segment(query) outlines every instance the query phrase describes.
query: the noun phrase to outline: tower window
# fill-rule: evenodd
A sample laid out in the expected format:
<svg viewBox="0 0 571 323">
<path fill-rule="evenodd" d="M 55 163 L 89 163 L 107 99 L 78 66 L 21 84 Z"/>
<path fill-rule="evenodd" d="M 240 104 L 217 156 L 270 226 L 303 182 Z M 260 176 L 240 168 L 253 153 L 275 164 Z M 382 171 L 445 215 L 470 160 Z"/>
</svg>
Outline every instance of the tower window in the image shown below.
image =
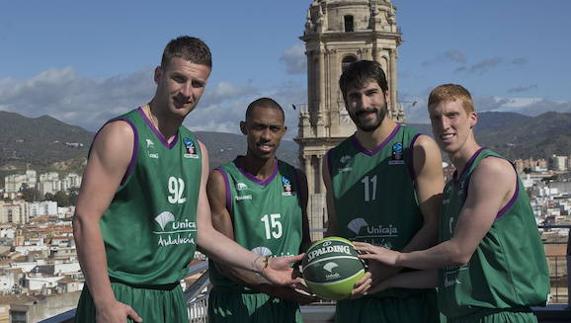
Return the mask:
<svg viewBox="0 0 571 323">
<path fill-rule="evenodd" d="M 353 32 L 354 30 L 354 19 L 352 15 L 346 15 L 345 17 L 344 15 L 344 20 L 345 32 Z"/>
</svg>

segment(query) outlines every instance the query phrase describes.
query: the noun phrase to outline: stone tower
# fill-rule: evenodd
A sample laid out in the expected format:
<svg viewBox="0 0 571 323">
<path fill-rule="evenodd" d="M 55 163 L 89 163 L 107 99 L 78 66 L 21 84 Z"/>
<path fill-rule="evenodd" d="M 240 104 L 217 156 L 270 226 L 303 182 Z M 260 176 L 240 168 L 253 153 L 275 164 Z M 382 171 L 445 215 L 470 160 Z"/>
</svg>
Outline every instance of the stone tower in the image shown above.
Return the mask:
<svg viewBox="0 0 571 323">
<path fill-rule="evenodd" d="M 361 59 L 374 60 L 380 63 L 387 76 L 390 95 L 389 117 L 400 122 L 404 121 L 404 112 L 398 103 L 397 92 L 397 48 L 401 42 L 401 34 L 396 22 L 396 10 L 390 0 L 313 0 L 308 10 L 304 33 L 300 38 L 305 42 L 307 61 L 308 96 L 306 105 L 302 107 L 299 118 L 299 132 L 296 141 L 300 147 L 300 162 L 307 175 L 309 190 L 309 200 L 308 211 L 312 240 L 320 239 L 327 220 L 325 198 L 325 189 L 322 179 L 322 163 L 326 152 L 355 131 L 355 127 L 348 114 L 338 85 L 338 81 L 344 66 Z"/>
</svg>

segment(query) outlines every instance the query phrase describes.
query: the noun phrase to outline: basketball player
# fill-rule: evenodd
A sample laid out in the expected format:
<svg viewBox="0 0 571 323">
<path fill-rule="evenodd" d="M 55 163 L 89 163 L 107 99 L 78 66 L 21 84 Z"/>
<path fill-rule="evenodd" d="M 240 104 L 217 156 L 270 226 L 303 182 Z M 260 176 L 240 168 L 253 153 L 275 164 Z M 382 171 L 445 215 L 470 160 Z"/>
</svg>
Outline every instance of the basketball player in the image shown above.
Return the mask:
<svg viewBox="0 0 571 323">
<path fill-rule="evenodd" d="M 245 156 L 239 156 L 233 161 L 223 165 L 211 172 L 207 188 L 215 228 L 244 247 L 265 256 L 277 256 L 296 255 L 307 248 L 309 244 L 308 222 L 306 213 L 307 197 L 307 185 L 305 175 L 290 165 L 276 158 L 276 152 L 282 138 L 286 131 L 284 110 L 277 102 L 269 98 L 261 98 L 251 102 L 246 111 L 245 120 L 240 123 L 240 128 L 247 140 L 247 151 Z M 307 303 L 314 300 L 311 296 L 287 287 L 271 286 L 261 276 L 230 266 L 210 263 L 210 276 L 213 286 L 209 298 L 209 322 L 302 322 L 298 303 Z"/>
<path fill-rule="evenodd" d="M 347 110 L 357 129 L 356 133 L 329 151 L 323 169 L 323 177 L 327 189 L 328 235 L 335 235 L 356 241 L 363 241 L 393 249 L 406 251 L 424 249 L 435 243 L 437 232 L 437 217 L 443 185 L 443 178 L 440 153 L 436 144 L 429 136 L 418 134 L 416 130 L 403 124 L 396 123 L 388 117 L 389 95 L 386 77 L 378 62 L 363 60 L 351 64 L 342 74 L 339 82 Z M 436 322 L 438 317 L 435 289 L 390 289 L 374 295 L 367 295 L 358 299 L 345 300 L 337 302 L 336 322 Z M 369 268 L 373 286 L 398 270 L 382 267 L 374 261 Z M 365 278 L 354 294 L 363 293 L 368 285 Z"/>
<path fill-rule="evenodd" d="M 212 67 L 210 50 L 200 39 L 184 36 L 169 42 L 164 50 L 161 65 L 155 69 L 154 79 L 158 87 L 150 103 L 108 122 L 97 134 L 92 145 L 77 203 L 73 226 L 79 259 L 86 281 L 77 309 L 76 322 L 125 322 L 129 319 L 138 322 L 188 322 L 187 308 L 179 282 L 184 276 L 197 244 L 209 255 L 222 263 L 235 265 L 258 273 L 271 282 L 283 285 L 294 283 L 289 262 L 298 261 L 300 257 L 267 258 L 255 254 L 244 249 L 212 228 L 206 189 L 208 170 L 208 151 L 182 123 L 185 118 L 196 106 L 204 91 Z"/>
<path fill-rule="evenodd" d="M 440 244 L 423 251 L 399 252 L 356 242 L 357 249 L 367 253 L 362 258 L 376 260 L 386 264 L 425 270 L 395 276 L 381 284 L 379 288 L 396 287 L 414 288 L 436 286 L 437 282 L 440 311 L 447 316 L 449 322 L 538 322 L 529 307 L 545 304 L 549 288 L 549 278 L 545 255 L 528 197 L 513 165 L 497 153 L 482 147 L 476 142 L 473 130 L 478 120 L 470 93 L 462 85 L 444 84 L 435 88 L 429 96 L 428 107 L 434 135 L 439 145 L 449 156 L 456 169 L 453 179 L 448 182 L 444 190 L 439 237 Z"/>
</svg>

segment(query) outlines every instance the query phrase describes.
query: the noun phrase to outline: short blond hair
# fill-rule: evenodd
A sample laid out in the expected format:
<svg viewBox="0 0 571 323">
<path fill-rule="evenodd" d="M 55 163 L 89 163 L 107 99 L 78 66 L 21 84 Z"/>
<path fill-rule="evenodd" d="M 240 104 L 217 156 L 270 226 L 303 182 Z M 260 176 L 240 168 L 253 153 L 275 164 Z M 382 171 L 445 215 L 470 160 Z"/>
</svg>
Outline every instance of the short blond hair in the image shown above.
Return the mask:
<svg viewBox="0 0 571 323">
<path fill-rule="evenodd" d="M 470 92 L 462 86 L 457 84 L 442 84 L 433 89 L 430 94 L 428 100 L 428 107 L 430 108 L 435 106 L 443 102 L 460 100 L 464 109 L 467 113 L 471 113 L 475 111 L 473 101 Z"/>
</svg>

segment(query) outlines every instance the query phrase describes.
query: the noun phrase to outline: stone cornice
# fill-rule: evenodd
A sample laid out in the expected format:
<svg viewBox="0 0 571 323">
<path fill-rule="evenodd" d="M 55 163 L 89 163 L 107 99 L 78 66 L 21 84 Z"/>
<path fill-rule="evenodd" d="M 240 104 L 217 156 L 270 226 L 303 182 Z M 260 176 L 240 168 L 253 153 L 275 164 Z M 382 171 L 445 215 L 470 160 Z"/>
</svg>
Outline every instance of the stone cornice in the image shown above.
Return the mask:
<svg viewBox="0 0 571 323">
<path fill-rule="evenodd" d="M 381 39 L 384 40 L 388 39 L 397 41 L 397 45 L 400 45 L 401 41 L 401 32 L 390 32 L 380 31 L 364 30 L 366 31 L 346 32 L 337 32 L 327 31 L 323 33 L 316 33 L 306 34 L 300 37 L 301 40 L 305 42 L 314 41 L 346 41 L 348 38 L 352 41 L 369 41 L 373 38 Z"/>
</svg>

